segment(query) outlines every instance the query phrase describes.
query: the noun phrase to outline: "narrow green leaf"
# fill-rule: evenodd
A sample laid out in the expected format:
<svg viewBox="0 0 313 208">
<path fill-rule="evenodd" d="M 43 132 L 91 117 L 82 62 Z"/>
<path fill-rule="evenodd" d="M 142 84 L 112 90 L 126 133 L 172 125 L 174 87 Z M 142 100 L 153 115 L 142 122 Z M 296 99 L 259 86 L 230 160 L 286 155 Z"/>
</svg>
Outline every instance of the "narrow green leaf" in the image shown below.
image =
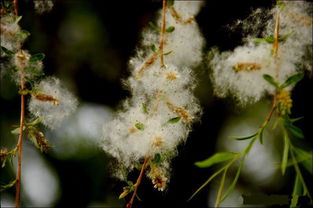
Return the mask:
<svg viewBox="0 0 313 208">
<path fill-rule="evenodd" d="M 29 123 L 26 124 L 29 126 L 35 126 L 42 122 L 43 119 L 39 117 L 39 118 L 36 119 Z"/>
<path fill-rule="evenodd" d="M 8 56 L 13 56 L 15 53 L 12 51 L 6 48 L 1 46 L 1 50 Z"/>
<path fill-rule="evenodd" d="M 161 160 L 161 156 L 158 152 L 151 160 L 151 162 L 156 163 L 154 164 L 159 164 Z"/>
<path fill-rule="evenodd" d="M 230 152 L 220 152 L 222 153 L 217 153 L 205 160 L 201 161 L 195 163 L 195 165 L 201 168 L 207 168 L 215 164 L 219 163 L 232 159 L 237 154 Z"/>
<path fill-rule="evenodd" d="M 290 119 L 290 122 L 293 123 L 304 118 L 303 115 L 302 117 L 294 118 Z"/>
<path fill-rule="evenodd" d="M 164 53 L 162 54 L 164 55 L 168 55 L 172 53 L 173 51 L 172 50 Z"/>
<path fill-rule="evenodd" d="M 167 7 L 169 7 L 169 8 L 173 6 L 174 4 L 174 0 L 168 0 L 167 3 Z"/>
<path fill-rule="evenodd" d="M 274 43 L 275 39 L 273 36 L 266 36 L 268 37 L 264 37 L 264 39 L 266 42 L 271 44 Z"/>
<path fill-rule="evenodd" d="M 282 175 L 286 174 L 285 173 L 285 172 L 287 165 L 288 160 L 289 146 L 289 140 L 287 132 L 283 131 L 285 132 L 284 135 L 284 147 L 282 160 L 281 165 Z"/>
<path fill-rule="evenodd" d="M 299 196 L 301 196 L 303 192 L 303 188 L 299 175 L 297 174 L 295 178 L 294 188 L 293 190 L 291 202 L 290 207 L 297 207 Z"/>
<path fill-rule="evenodd" d="M 144 129 L 144 124 L 143 124 L 139 122 L 135 124 L 135 127 L 139 130 L 143 131 Z"/>
<path fill-rule="evenodd" d="M 161 28 L 152 22 L 149 22 L 148 24 L 150 28 L 156 31 L 161 31 Z"/>
<path fill-rule="evenodd" d="M 172 123 L 173 124 L 179 122 L 181 119 L 181 117 L 175 117 L 170 119 L 169 118 L 168 123 Z"/>
<path fill-rule="evenodd" d="M 298 138 L 303 139 L 304 139 L 304 135 L 301 129 L 297 127 L 290 123 L 291 124 L 285 124 L 285 128 L 293 135 Z"/>
<path fill-rule="evenodd" d="M 277 1 L 276 5 L 280 7 L 282 7 L 286 6 L 286 3 L 285 2 Z"/>
<path fill-rule="evenodd" d="M 175 27 L 173 26 L 171 26 L 167 28 L 166 29 L 165 31 L 169 33 L 173 32 L 175 29 Z"/>
<path fill-rule="evenodd" d="M 22 16 L 17 16 L 15 21 L 15 25 L 16 23 L 17 25 L 22 18 Z"/>
<path fill-rule="evenodd" d="M 146 114 L 148 114 L 147 104 L 145 103 L 143 103 L 142 106 L 143 112 Z"/>
<path fill-rule="evenodd" d="M 249 136 L 243 137 L 230 137 L 230 139 L 241 140 L 247 140 L 253 138 L 254 137 L 259 133 L 255 133 L 255 134 Z"/>
<path fill-rule="evenodd" d="M 157 49 L 155 45 L 154 44 L 150 46 L 150 49 L 154 52 L 156 53 L 157 51 Z"/>
<path fill-rule="evenodd" d="M 16 180 L 11 181 L 9 184 L 3 185 L 1 185 L 0 191 L 3 191 L 14 186 L 16 184 Z"/>
<path fill-rule="evenodd" d="M 260 139 L 260 144 L 263 144 L 263 137 L 264 129 L 263 127 L 260 131 L 259 135 Z"/>
<path fill-rule="evenodd" d="M 36 62 L 41 61 L 45 58 L 45 54 L 41 53 L 37 53 L 37 54 L 32 55 L 29 60 L 31 62 Z"/>
<path fill-rule="evenodd" d="M 304 75 L 301 73 L 297 73 L 299 74 L 296 74 L 290 77 L 280 86 L 282 89 L 287 87 L 293 84 L 295 84 L 300 81 L 303 77 Z"/>
<path fill-rule="evenodd" d="M 297 156 L 297 160 L 296 161 L 301 163 L 302 164 L 304 168 L 312 174 L 313 174 L 313 156 L 312 152 L 308 152 L 303 150 L 302 149 L 293 147 L 293 150 Z"/>
<path fill-rule="evenodd" d="M 276 88 L 279 88 L 279 85 L 272 76 L 268 74 L 264 74 L 263 77 L 265 80 Z"/>
<path fill-rule="evenodd" d="M 243 158 L 240 162 L 240 164 L 238 168 L 235 176 L 231 184 L 226 191 L 223 196 L 221 202 L 223 202 L 231 193 L 235 187 L 240 175 L 240 173 L 244 163 L 244 159 Z"/>
<path fill-rule="evenodd" d="M 20 128 L 18 128 L 20 127 L 16 128 L 10 132 L 14 135 L 19 135 Z"/>
</svg>

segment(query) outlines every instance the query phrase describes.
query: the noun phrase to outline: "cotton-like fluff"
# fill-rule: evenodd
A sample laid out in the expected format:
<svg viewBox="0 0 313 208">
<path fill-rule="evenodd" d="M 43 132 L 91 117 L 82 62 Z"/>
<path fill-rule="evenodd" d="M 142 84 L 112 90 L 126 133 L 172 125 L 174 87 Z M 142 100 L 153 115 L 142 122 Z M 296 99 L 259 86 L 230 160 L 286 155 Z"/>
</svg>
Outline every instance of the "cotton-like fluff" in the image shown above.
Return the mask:
<svg viewBox="0 0 313 208">
<path fill-rule="evenodd" d="M 199 118 L 200 108 L 197 100 L 192 93 L 195 86 L 195 82 L 191 68 L 197 65 L 201 60 L 201 52 L 204 42 L 194 18 L 201 6 L 200 2 L 175 1 L 174 6 L 167 8 L 166 17 L 166 28 L 176 28 L 165 33 L 164 42 L 164 61 L 165 65 L 161 66 L 158 48 L 160 36 L 160 31 L 149 28 L 144 30 L 142 43 L 135 57 L 131 58 L 130 62 L 130 66 L 132 74 L 126 82 L 132 96 L 123 103 L 123 107 L 120 111 L 116 113 L 115 119 L 104 125 L 104 134 L 102 144 L 103 149 L 117 159 L 120 163 L 127 171 L 131 171 L 145 157 L 154 157 L 160 155 L 162 163 L 157 165 L 152 162 L 149 163 L 149 169 L 146 173 L 151 180 L 155 188 L 161 191 L 164 190 L 169 180 L 170 161 L 172 157 L 176 155 L 176 146 L 180 143 L 185 141 L 191 128 L 192 122 Z M 121 174 L 122 168 L 115 173 L 120 177 L 125 180 L 125 175 Z M 161 28 L 161 16 L 157 22 L 157 26 Z M 155 50 L 150 49 L 154 44 Z"/>
<path fill-rule="evenodd" d="M 28 37 L 29 33 L 20 29 L 20 27 L 18 24 L 20 17 L 17 17 L 13 15 L 5 15 L 0 17 L 0 36 L 1 46 L 11 51 L 15 52 L 19 49 L 20 49 L 25 39 Z M 1 56 L 5 55 L 5 52 L 1 49 Z"/>
<path fill-rule="evenodd" d="M 213 69 L 212 78 L 216 94 L 222 97 L 230 95 L 234 97 L 240 104 L 254 103 L 261 99 L 266 94 L 274 94 L 276 89 L 263 79 L 263 74 L 268 74 L 275 78 L 278 82 L 283 83 L 287 78 L 296 73 L 307 69 L 311 71 L 312 59 L 305 56 L 312 53 L 312 14 L 310 13 L 312 9 L 312 4 L 307 2 L 297 1 L 292 2 L 287 1 L 281 6 L 277 6 L 270 10 L 259 10 L 253 13 L 253 17 L 249 16 L 249 20 L 253 20 L 262 19 L 266 16 L 273 16 L 268 22 L 265 29 L 262 34 L 263 39 L 254 35 L 257 33 L 253 28 L 263 27 L 264 22 L 256 21 L 242 21 L 243 29 L 247 29 L 253 33 L 246 37 L 246 43 L 242 46 L 237 47 L 233 51 L 220 53 L 216 50 L 212 50 L 210 54 L 210 58 L 214 57 L 210 62 L 210 67 Z M 272 45 L 274 33 L 277 10 L 280 18 L 279 35 L 280 39 L 278 53 L 278 57 L 274 59 L 273 52 L 273 45 Z"/>
<path fill-rule="evenodd" d="M 43 80 L 36 86 L 31 94 L 31 99 L 28 106 L 29 110 L 33 115 L 42 119 L 42 123 L 46 126 L 52 129 L 60 125 L 62 120 L 74 112 L 77 106 L 77 101 L 75 97 L 69 92 L 64 88 L 60 82 L 60 80 L 54 77 L 50 77 Z"/>
</svg>

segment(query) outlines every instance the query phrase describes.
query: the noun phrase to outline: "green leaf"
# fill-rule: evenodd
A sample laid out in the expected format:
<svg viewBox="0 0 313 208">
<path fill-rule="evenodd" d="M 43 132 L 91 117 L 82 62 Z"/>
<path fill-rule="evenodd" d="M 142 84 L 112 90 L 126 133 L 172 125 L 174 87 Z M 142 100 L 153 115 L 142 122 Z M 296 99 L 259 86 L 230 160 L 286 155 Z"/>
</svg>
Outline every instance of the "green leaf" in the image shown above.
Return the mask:
<svg viewBox="0 0 313 208">
<path fill-rule="evenodd" d="M 150 28 L 156 31 L 161 31 L 161 28 L 152 22 L 149 22 L 148 24 Z"/>
<path fill-rule="evenodd" d="M 27 67 L 24 69 L 32 75 L 36 76 L 40 76 L 44 75 L 43 70 L 42 72 L 41 68 L 31 66 Z"/>
<path fill-rule="evenodd" d="M 40 117 L 36 119 L 29 123 L 26 124 L 29 126 L 35 126 L 42 122 L 43 119 Z"/>
<path fill-rule="evenodd" d="M 161 161 L 161 156 L 158 152 L 151 160 L 151 162 L 156 163 L 154 164 L 159 164 Z"/>
<path fill-rule="evenodd" d="M 292 196 L 290 207 L 297 207 L 299 196 L 301 196 L 303 192 L 303 187 L 299 176 L 297 173 L 295 180 L 294 187 L 293 191 Z"/>
<path fill-rule="evenodd" d="M 163 55 L 168 55 L 172 53 L 174 51 L 173 50 L 163 53 Z"/>
<path fill-rule="evenodd" d="M 179 122 L 181 119 L 181 117 L 175 117 L 170 119 L 169 118 L 168 123 L 172 123 L 173 124 Z"/>
<path fill-rule="evenodd" d="M 195 163 L 195 165 L 201 168 L 207 168 L 215 164 L 223 162 L 231 159 L 236 155 L 235 153 L 227 152 L 223 152 L 221 153 L 217 153 L 205 160 L 201 161 Z"/>
<path fill-rule="evenodd" d="M 0 191 L 3 191 L 14 186 L 16 184 L 16 180 L 11 181 L 9 184 L 3 185 L 1 185 Z"/>
<path fill-rule="evenodd" d="M 274 43 L 275 39 L 273 36 L 267 36 L 269 37 L 264 37 L 264 39 L 266 42 L 271 44 Z"/>
<path fill-rule="evenodd" d="M 1 46 L 1 50 L 8 56 L 13 56 L 15 53 L 12 51 L 6 48 Z"/>
<path fill-rule="evenodd" d="M 312 174 L 313 174 L 313 156 L 312 152 L 308 152 L 303 150 L 302 149 L 293 147 L 293 150 L 297 156 L 298 161 L 302 164 L 304 168 Z"/>
<path fill-rule="evenodd" d="M 139 130 L 143 131 L 145 127 L 144 128 L 144 124 L 143 124 L 139 122 L 135 124 L 135 127 Z"/>
<path fill-rule="evenodd" d="M 167 7 L 169 7 L 169 8 L 173 6 L 174 4 L 174 0 L 168 0 L 167 3 Z"/>
<path fill-rule="evenodd" d="M 293 135 L 298 138 L 303 139 L 304 139 L 304 135 L 301 129 L 297 127 L 290 123 L 285 123 L 285 128 Z"/>
<path fill-rule="evenodd" d="M 157 49 L 155 45 L 154 44 L 150 46 L 150 49 L 154 52 L 156 53 L 157 51 Z"/>
<path fill-rule="evenodd" d="M 148 114 L 147 104 L 145 103 L 142 104 L 142 109 L 145 114 Z"/>
<path fill-rule="evenodd" d="M 290 122 L 293 123 L 300 120 L 304 118 L 303 115 L 302 117 L 294 118 L 291 119 L 290 117 Z"/>
<path fill-rule="evenodd" d="M 45 54 L 41 53 L 37 53 L 37 54 L 32 55 L 29 60 L 31 62 L 36 62 L 41 61 L 45 58 Z"/>
<path fill-rule="evenodd" d="M 277 1 L 276 5 L 282 7 L 286 6 L 286 3 L 285 2 Z"/>
<path fill-rule="evenodd" d="M 19 135 L 20 128 L 18 128 L 20 127 L 16 128 L 10 132 L 14 135 Z"/>
<path fill-rule="evenodd" d="M 25 40 L 29 35 L 30 37 L 30 33 L 28 31 L 24 30 L 20 30 L 17 34 L 16 32 L 16 37 L 20 40 Z"/>
<path fill-rule="evenodd" d="M 304 75 L 301 73 L 297 73 L 299 74 L 296 74 L 288 78 L 280 87 L 281 89 L 282 87 L 282 89 L 287 87 L 293 84 L 295 84 L 300 81 L 303 77 Z"/>
<path fill-rule="evenodd" d="M 167 28 L 166 29 L 165 31 L 169 33 L 173 32 L 175 29 L 175 27 L 173 26 L 171 26 Z"/>
<path fill-rule="evenodd" d="M 250 139 L 256 136 L 258 133 L 256 133 L 254 134 L 249 136 L 243 137 L 230 137 L 230 139 L 241 140 L 245 140 Z"/>
<path fill-rule="evenodd" d="M 287 165 L 288 160 L 289 146 L 289 140 L 287 132 L 285 132 L 284 135 L 284 147 L 282 160 L 281 165 L 282 175 L 286 174 L 285 173 L 285 172 Z"/>
<path fill-rule="evenodd" d="M 231 184 L 226 191 L 222 198 L 221 202 L 222 202 L 228 197 L 235 187 L 236 184 L 239 178 L 241 170 L 243 166 L 244 162 L 244 160 L 241 160 L 235 176 Z"/>
<path fill-rule="evenodd" d="M 265 80 L 276 88 L 279 88 L 279 85 L 272 76 L 268 74 L 264 74 L 263 77 Z"/>
<path fill-rule="evenodd" d="M 15 25 L 16 23 L 17 25 L 22 18 L 22 16 L 17 16 L 15 21 Z"/>
</svg>

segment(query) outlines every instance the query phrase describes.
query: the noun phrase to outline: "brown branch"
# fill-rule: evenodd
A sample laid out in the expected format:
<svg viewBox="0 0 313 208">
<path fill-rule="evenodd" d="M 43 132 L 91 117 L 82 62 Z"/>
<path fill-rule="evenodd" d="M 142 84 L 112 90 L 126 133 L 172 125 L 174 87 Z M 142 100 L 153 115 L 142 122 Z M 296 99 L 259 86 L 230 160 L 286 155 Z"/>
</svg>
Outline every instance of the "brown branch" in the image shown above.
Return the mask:
<svg viewBox="0 0 313 208">
<path fill-rule="evenodd" d="M 138 72 L 135 78 L 135 79 L 139 79 L 142 75 L 145 70 L 151 65 L 154 63 L 158 56 L 158 54 L 157 53 L 153 53 L 142 65 L 138 70 Z"/>
<path fill-rule="evenodd" d="M 162 22 L 160 36 L 159 50 L 160 56 L 160 61 L 161 67 L 164 66 L 164 57 L 163 52 L 164 44 L 165 34 L 166 18 L 167 2 L 167 0 L 163 0 L 162 13 Z"/>
<path fill-rule="evenodd" d="M 140 173 L 138 177 L 135 186 L 134 184 L 135 188 L 135 189 L 132 196 L 130 201 L 127 203 L 126 208 L 131 208 L 133 204 L 134 199 L 137 193 L 138 188 L 142 180 L 143 174 L 146 166 L 150 158 L 150 156 L 146 156 L 146 157 L 142 166 Z"/>
<path fill-rule="evenodd" d="M 16 202 L 15 207 L 18 208 L 19 206 L 20 199 L 21 181 L 21 177 L 22 159 L 22 152 L 23 136 L 23 132 L 25 116 L 25 96 L 23 95 L 21 95 L 21 107 L 20 122 L 19 137 L 17 145 L 18 157 L 18 162 L 16 180 Z M 23 69 L 21 69 L 21 90 L 24 90 L 25 88 L 24 75 Z"/>
<path fill-rule="evenodd" d="M 18 16 L 18 0 L 14 0 L 13 3 L 14 11 L 14 15 L 17 16 Z"/>
<path fill-rule="evenodd" d="M 273 53 L 274 57 L 277 57 L 278 56 L 279 40 L 279 32 L 280 22 L 279 11 L 277 7 L 276 14 L 276 20 L 275 24 L 274 37 L 273 49 Z"/>
</svg>

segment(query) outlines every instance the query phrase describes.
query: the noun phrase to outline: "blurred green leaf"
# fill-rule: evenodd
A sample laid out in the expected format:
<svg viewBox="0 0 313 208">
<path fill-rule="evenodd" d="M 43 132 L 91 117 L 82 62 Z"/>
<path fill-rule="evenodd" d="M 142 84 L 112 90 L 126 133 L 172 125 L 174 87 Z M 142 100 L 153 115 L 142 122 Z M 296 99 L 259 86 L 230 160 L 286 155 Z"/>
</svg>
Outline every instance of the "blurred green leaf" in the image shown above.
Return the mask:
<svg viewBox="0 0 313 208">
<path fill-rule="evenodd" d="M 303 139 L 304 139 L 304 135 L 301 129 L 295 126 L 291 123 L 289 123 L 285 122 L 285 125 L 284 125 L 287 130 L 293 135 L 298 138 Z"/>
<path fill-rule="evenodd" d="M 1 50 L 8 56 L 13 56 L 15 53 L 12 51 L 2 46 L 1 45 Z"/>
<path fill-rule="evenodd" d="M 156 163 L 154 164 L 159 164 L 161 161 L 161 156 L 158 152 L 151 160 L 151 162 Z"/>
<path fill-rule="evenodd" d="M 148 24 L 150 28 L 156 31 L 161 31 L 161 28 L 152 22 L 149 22 Z"/>
<path fill-rule="evenodd" d="M 290 207 L 297 207 L 299 196 L 301 196 L 303 191 L 303 187 L 300 179 L 298 173 L 295 178 L 294 188 L 293 190 L 291 202 Z"/>
<path fill-rule="evenodd" d="M 263 77 L 265 80 L 276 88 L 279 88 L 279 85 L 272 76 L 268 74 L 264 74 Z"/>
<path fill-rule="evenodd" d="M 139 130 L 143 131 L 145 127 L 144 128 L 144 124 L 143 124 L 139 122 L 135 124 L 135 127 Z"/>
<path fill-rule="evenodd" d="M 169 33 L 173 32 L 175 29 L 175 27 L 173 26 L 171 26 L 167 28 L 166 29 L 165 31 Z"/>
<path fill-rule="evenodd" d="M 235 153 L 227 152 L 223 152 L 221 153 L 217 153 L 205 160 L 201 161 L 195 163 L 195 165 L 201 168 L 207 168 L 215 164 L 223 162 L 231 159 L 236 155 Z"/>
<path fill-rule="evenodd" d="M 285 172 L 287 165 L 288 160 L 289 146 L 289 140 L 287 132 L 285 132 L 284 135 L 284 147 L 282 160 L 281 165 L 282 175 L 286 174 L 285 173 Z"/>
<path fill-rule="evenodd" d="M 11 181 L 9 184 L 3 185 L 1 185 L 0 191 L 3 191 L 14 186 L 16 184 L 16 180 Z"/>
<path fill-rule="evenodd" d="M 308 152 L 303 150 L 299 148 L 293 147 L 293 150 L 297 156 L 297 160 L 302 164 L 304 168 L 312 174 L 313 174 L 313 157 L 312 152 Z"/>
<path fill-rule="evenodd" d="M 297 73 L 299 74 L 296 74 L 288 78 L 280 87 L 281 89 L 282 87 L 282 89 L 287 87 L 293 84 L 295 84 L 300 81 L 303 77 L 304 75 L 301 73 Z"/>
<path fill-rule="evenodd" d="M 174 0 L 168 0 L 167 3 L 167 5 L 169 8 L 173 6 L 174 4 Z"/>
<path fill-rule="evenodd" d="M 29 60 L 31 62 L 36 62 L 41 61 L 45 58 L 45 54 L 41 53 L 37 53 L 37 54 L 32 55 Z"/>
<path fill-rule="evenodd" d="M 175 117 L 170 119 L 169 118 L 168 123 L 173 123 L 171 124 L 179 122 L 181 119 L 181 117 Z"/>
<path fill-rule="evenodd" d="M 241 137 L 230 137 L 230 139 L 241 140 L 245 140 L 250 139 L 255 137 L 258 133 L 256 133 L 254 134 L 249 136 Z"/>
</svg>

